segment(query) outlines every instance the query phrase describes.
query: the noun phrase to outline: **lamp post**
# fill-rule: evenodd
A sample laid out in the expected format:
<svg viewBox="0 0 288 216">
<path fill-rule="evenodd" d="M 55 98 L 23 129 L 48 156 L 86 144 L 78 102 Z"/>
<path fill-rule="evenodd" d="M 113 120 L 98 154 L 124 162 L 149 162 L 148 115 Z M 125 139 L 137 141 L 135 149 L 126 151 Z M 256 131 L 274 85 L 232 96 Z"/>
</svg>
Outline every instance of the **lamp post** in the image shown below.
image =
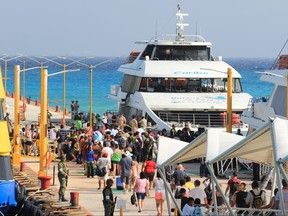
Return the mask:
<svg viewBox="0 0 288 216">
<path fill-rule="evenodd" d="M 65 70 L 58 72 L 53 73 L 48 75 L 48 71 L 46 70 L 41 70 L 41 92 L 40 113 L 40 118 L 41 116 L 40 123 L 40 156 L 39 169 L 38 176 L 45 176 L 47 175 L 46 171 L 47 157 L 48 147 L 47 126 L 47 89 L 48 77 L 53 76 L 64 73 L 69 72 L 79 71 L 79 69 L 75 69 L 73 70 Z"/>
<path fill-rule="evenodd" d="M 95 68 L 99 66 L 107 63 L 119 57 L 111 58 L 109 59 L 99 63 L 95 65 L 89 65 L 82 62 L 80 61 L 82 60 L 90 58 L 95 58 L 93 57 L 87 57 L 77 60 L 72 59 L 67 57 L 61 57 L 59 58 L 67 59 L 73 61 L 72 63 L 68 64 L 67 65 L 67 66 L 70 65 L 77 63 L 84 66 L 89 68 L 90 78 L 90 94 L 89 92 L 90 107 L 89 121 L 91 126 L 93 126 L 92 121 L 93 103 L 93 68 Z"/>
<path fill-rule="evenodd" d="M 228 81 L 227 84 L 227 119 L 226 132 L 231 133 L 232 133 L 232 68 L 228 68 L 227 75 L 228 75 L 227 80 Z"/>
<path fill-rule="evenodd" d="M 92 80 L 93 70 L 93 66 L 91 65 L 89 66 L 89 65 L 82 62 L 80 61 L 82 60 L 90 58 L 95 58 L 93 57 L 85 57 L 77 60 L 70 58 L 62 56 L 61 56 L 58 58 L 67 59 L 73 62 L 70 63 L 66 65 L 68 66 L 72 65 L 76 63 L 81 65 L 85 67 L 89 67 L 90 74 L 90 92 L 89 96 L 90 100 L 90 109 L 89 120 L 91 127 L 92 125 Z"/>
<path fill-rule="evenodd" d="M 52 59 L 50 59 L 46 57 L 42 56 L 38 56 L 38 58 L 41 58 L 46 60 L 46 62 L 44 62 L 44 64 L 50 62 L 51 62 L 59 66 L 63 67 L 63 115 L 62 122 L 65 128 L 66 122 L 65 115 L 67 114 L 66 111 L 66 64 L 62 64 L 54 60 L 59 59 L 59 57 Z"/>
<path fill-rule="evenodd" d="M 21 71 L 19 65 L 15 65 L 14 68 L 14 95 L 15 93 L 14 102 L 14 137 L 13 135 L 14 141 L 14 148 L 12 157 L 13 165 L 17 166 L 20 165 L 20 156 L 21 158 L 20 149 L 20 105 L 19 107 L 20 103 L 20 72 L 23 72 L 23 70 Z M 40 67 L 32 67 L 34 68 L 25 69 L 25 71 L 32 70 L 39 68 Z"/>
</svg>

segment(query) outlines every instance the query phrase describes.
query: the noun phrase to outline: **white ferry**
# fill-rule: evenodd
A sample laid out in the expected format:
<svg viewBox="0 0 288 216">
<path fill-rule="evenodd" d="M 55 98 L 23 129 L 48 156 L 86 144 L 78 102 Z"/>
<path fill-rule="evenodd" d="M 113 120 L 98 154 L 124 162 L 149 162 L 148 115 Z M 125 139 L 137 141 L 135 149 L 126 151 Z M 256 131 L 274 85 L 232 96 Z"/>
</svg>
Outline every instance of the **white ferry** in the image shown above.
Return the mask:
<svg viewBox="0 0 288 216">
<path fill-rule="evenodd" d="M 244 111 L 241 117 L 241 121 L 249 125 L 248 134 L 268 123 L 270 117 L 271 118 L 278 117 L 283 119 L 287 118 L 288 112 L 287 98 L 288 94 L 287 90 L 288 76 L 288 55 L 279 55 L 275 64 L 271 67 L 271 71 L 263 72 L 259 80 L 269 82 L 274 84 L 274 88 L 272 93 L 269 99 L 264 97 L 253 101 L 252 100 L 248 109 Z"/>
<path fill-rule="evenodd" d="M 162 40 L 157 37 L 147 41 L 140 41 L 135 43 L 144 45 L 143 51 L 133 51 L 125 63 L 117 69 L 125 74 L 124 75 L 121 85 L 115 85 L 111 86 L 110 98 L 118 99 L 119 107 L 119 112 L 124 114 L 129 122 L 133 114 L 139 120 L 143 115 L 148 121 L 148 125 L 157 129 L 164 129 L 169 130 L 173 124 L 179 128 L 184 127 L 184 123 L 189 123 L 191 128 L 208 127 L 225 127 L 226 123 L 225 117 L 227 109 L 227 72 L 228 68 L 232 68 L 233 88 L 232 102 L 233 120 L 233 125 L 238 128 L 240 124 L 240 115 L 243 110 L 247 109 L 251 96 L 243 92 L 240 80 L 241 76 L 236 70 L 222 60 L 221 56 L 215 59 L 212 54 L 212 44 L 199 35 L 184 35 L 184 29 L 188 24 L 183 23 L 184 17 L 188 15 L 180 12 L 180 8 L 177 4 L 176 21 L 176 34 L 164 35 Z"/>
</svg>

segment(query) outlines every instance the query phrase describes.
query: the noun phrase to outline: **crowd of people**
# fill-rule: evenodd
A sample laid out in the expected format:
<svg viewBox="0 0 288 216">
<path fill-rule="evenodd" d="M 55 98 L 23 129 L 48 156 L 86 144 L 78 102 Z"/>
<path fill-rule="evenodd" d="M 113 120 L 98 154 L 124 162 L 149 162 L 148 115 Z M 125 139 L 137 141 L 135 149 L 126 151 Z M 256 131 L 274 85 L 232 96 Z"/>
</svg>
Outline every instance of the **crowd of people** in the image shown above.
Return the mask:
<svg viewBox="0 0 288 216">
<path fill-rule="evenodd" d="M 151 197 L 151 190 L 154 190 L 154 195 L 157 211 L 157 215 L 164 215 L 165 192 L 164 181 L 156 170 L 157 144 L 157 137 L 164 136 L 184 141 L 191 142 L 205 130 L 200 128 L 195 132 L 190 129 L 188 124 L 185 124 L 184 129 L 176 131 L 175 126 L 168 132 L 164 129 L 154 134 L 147 126 L 147 120 L 143 117 L 138 121 L 135 116 L 131 116 L 131 121 L 127 122 L 123 114 L 117 116 L 116 113 L 110 116 L 105 112 L 101 118 L 99 114 L 92 114 L 93 120 L 91 124 L 78 116 L 79 103 L 76 101 L 77 108 L 73 110 L 73 116 L 75 120 L 69 129 L 65 129 L 63 124 L 58 130 L 51 122 L 48 128 L 50 141 L 56 142 L 57 154 L 61 161 L 67 160 L 83 165 L 86 178 L 97 176 L 98 180 L 98 189 L 107 190 L 109 194 L 114 181 L 118 187 L 117 179 L 121 179 L 121 185 L 124 193 L 135 193 L 137 200 L 138 212 L 142 212 L 146 197 Z M 201 209 L 213 207 L 212 190 L 210 184 L 209 172 L 200 172 L 200 177 L 206 176 L 207 178 L 202 182 L 198 179 L 191 180 L 182 164 L 178 164 L 174 169 L 170 166 L 165 167 L 166 180 L 170 183 L 175 198 L 181 200 L 181 210 L 184 215 L 201 215 Z M 232 178 L 228 181 L 225 193 L 229 195 L 229 204 L 233 207 L 263 209 L 279 209 L 279 195 L 275 189 L 275 195 L 269 203 L 264 190 L 260 190 L 258 181 L 252 181 L 252 191 L 247 191 L 245 183 L 238 179 L 237 175 L 235 172 Z M 39 130 L 38 126 L 33 124 L 22 127 L 21 138 L 23 149 L 23 154 L 28 155 L 38 155 L 38 150 Z M 216 187 L 216 205 L 225 207 L 225 203 L 221 194 Z M 59 192 L 59 200 L 66 200 L 64 197 L 66 187 L 62 186 Z M 113 199 L 109 201 L 104 210 L 111 213 L 113 207 Z M 286 182 L 282 180 L 284 195 L 287 195 L 288 188 Z M 67 180 L 67 176 L 62 175 L 61 181 Z M 245 210 L 237 212 L 241 214 L 246 212 Z"/>
</svg>

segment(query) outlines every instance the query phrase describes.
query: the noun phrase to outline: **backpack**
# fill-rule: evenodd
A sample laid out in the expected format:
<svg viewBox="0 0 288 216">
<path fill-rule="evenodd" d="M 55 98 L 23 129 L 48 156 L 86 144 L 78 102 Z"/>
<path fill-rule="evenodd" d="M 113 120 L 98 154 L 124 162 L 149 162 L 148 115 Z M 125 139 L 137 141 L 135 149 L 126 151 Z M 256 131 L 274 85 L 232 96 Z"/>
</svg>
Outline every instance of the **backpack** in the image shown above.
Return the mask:
<svg viewBox="0 0 288 216">
<path fill-rule="evenodd" d="M 202 216 L 201 206 L 199 205 L 194 205 L 194 210 L 192 214 L 192 216 Z"/>
<path fill-rule="evenodd" d="M 96 176 L 103 177 L 106 175 L 107 171 L 105 166 L 102 168 L 97 168 L 96 174 L 98 175 Z"/>
<path fill-rule="evenodd" d="M 236 182 L 232 180 L 232 184 L 230 188 L 230 194 L 234 195 L 233 194 L 237 191 L 237 188 L 239 184 L 236 180 Z"/>
<path fill-rule="evenodd" d="M 245 208 L 247 207 L 246 202 L 246 200 L 245 202 L 247 196 L 247 192 L 243 191 L 237 191 L 239 192 L 235 193 L 236 199 L 236 207 Z"/>
<path fill-rule="evenodd" d="M 259 209 L 263 204 L 263 201 L 261 196 L 263 192 L 263 191 L 262 189 L 258 195 L 255 195 L 254 191 L 252 190 L 250 191 L 253 196 L 253 200 L 252 207 L 255 208 Z"/>
</svg>

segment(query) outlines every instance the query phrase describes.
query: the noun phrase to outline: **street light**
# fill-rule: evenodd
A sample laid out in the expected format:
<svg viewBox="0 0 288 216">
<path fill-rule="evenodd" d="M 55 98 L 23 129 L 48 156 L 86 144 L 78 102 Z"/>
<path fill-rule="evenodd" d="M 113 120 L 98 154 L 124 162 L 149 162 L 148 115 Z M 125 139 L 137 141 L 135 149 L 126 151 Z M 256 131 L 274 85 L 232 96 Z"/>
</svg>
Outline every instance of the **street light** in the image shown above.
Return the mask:
<svg viewBox="0 0 288 216">
<path fill-rule="evenodd" d="M 20 72 L 22 72 L 25 70 L 20 70 L 20 66 L 18 65 L 14 65 L 14 95 L 15 93 L 14 102 L 14 137 L 13 135 L 14 141 L 14 149 L 12 157 L 13 165 L 18 166 L 20 165 L 20 158 L 21 156 L 20 151 L 20 147 L 21 143 L 20 142 L 20 105 L 19 101 L 20 93 Z M 33 70 L 38 68 L 40 67 L 35 67 L 31 68 L 25 69 L 26 71 L 31 70 Z"/>
<path fill-rule="evenodd" d="M 48 150 L 47 143 L 48 143 L 47 130 L 48 126 L 47 125 L 47 89 L 48 77 L 54 76 L 60 74 L 68 72 L 73 72 L 78 71 L 81 69 L 65 70 L 53 73 L 48 75 L 48 71 L 42 69 L 41 72 L 41 92 L 40 113 L 40 156 L 39 171 L 38 176 L 44 176 L 48 173 L 46 173 L 47 155 Z"/>
<path fill-rule="evenodd" d="M 70 63 L 66 65 L 68 66 L 72 65 L 76 63 L 81 65 L 85 67 L 89 67 L 90 73 L 90 112 L 89 116 L 90 120 L 89 120 L 90 122 L 91 127 L 92 125 L 92 80 L 93 66 L 91 65 L 86 64 L 80 61 L 82 60 L 90 58 L 95 58 L 93 57 L 87 57 L 81 58 L 77 60 L 67 57 L 61 56 L 58 58 L 67 59 L 73 62 Z"/>
<path fill-rule="evenodd" d="M 50 62 L 54 63 L 62 67 L 63 67 L 63 72 L 62 70 L 63 76 L 63 116 L 62 120 L 64 128 L 66 124 L 65 116 L 66 114 L 66 74 L 67 70 L 66 69 L 66 65 L 64 64 L 62 64 L 54 60 L 59 59 L 58 57 L 53 59 L 50 59 L 46 57 L 42 56 L 38 56 L 38 58 L 42 58 L 46 60 L 48 60 L 43 64 Z M 70 71 L 71 73 L 71 70 Z"/>
<path fill-rule="evenodd" d="M 90 108 L 89 121 L 91 126 L 93 126 L 92 123 L 92 115 L 93 99 L 92 101 L 93 93 L 93 84 L 92 86 L 93 80 L 93 68 L 95 68 L 101 65 L 106 64 L 106 63 L 111 61 L 119 57 L 111 58 L 109 59 L 99 63 L 95 65 L 89 65 L 82 62 L 80 61 L 82 60 L 90 58 L 95 58 L 93 57 L 85 57 L 78 60 L 76 60 L 66 57 L 62 57 L 62 56 L 58 58 L 60 58 L 67 59 L 72 61 L 74 61 L 69 64 L 67 64 L 67 66 L 70 65 L 77 63 L 86 67 L 89 67 L 90 75 L 90 95 L 89 93 L 90 99 Z"/>
</svg>

